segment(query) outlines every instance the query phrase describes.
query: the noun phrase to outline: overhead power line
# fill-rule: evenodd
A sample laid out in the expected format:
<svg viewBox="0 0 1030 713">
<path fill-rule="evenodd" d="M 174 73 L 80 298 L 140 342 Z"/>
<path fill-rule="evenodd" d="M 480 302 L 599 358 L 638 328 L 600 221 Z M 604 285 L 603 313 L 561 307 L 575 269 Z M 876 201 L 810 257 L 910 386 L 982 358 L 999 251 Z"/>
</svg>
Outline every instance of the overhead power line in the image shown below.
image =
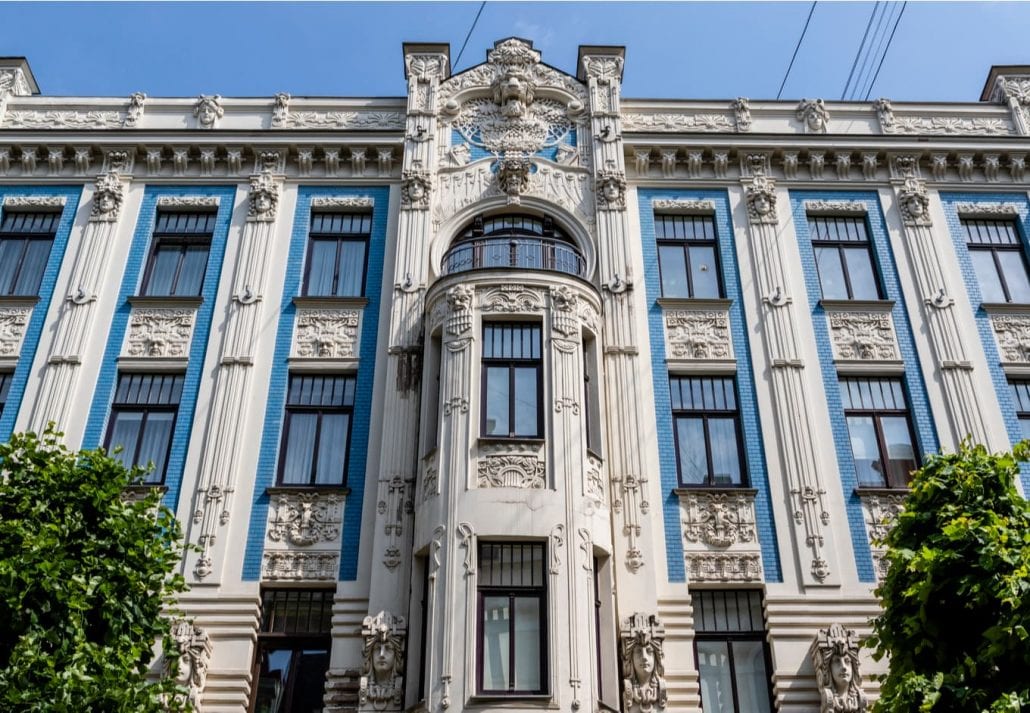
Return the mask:
<svg viewBox="0 0 1030 713">
<path fill-rule="evenodd" d="M 892 29 L 887 44 L 868 89 L 863 100 L 868 100 L 870 96 L 892 42 L 894 36 L 907 5 L 907 0 L 903 3 L 900 11 Z"/>
<path fill-rule="evenodd" d="M 880 6 L 878 4 L 874 4 L 873 8 L 868 21 L 861 41 L 852 64 L 847 81 L 841 95 L 840 99 L 844 100 L 853 77 L 867 39 L 871 27 L 874 19 Z"/>
<path fill-rule="evenodd" d="M 486 4 L 486 0 L 483 0 L 470 27 L 453 65 L 455 69 L 459 66 L 460 60 L 478 21 Z"/>
<path fill-rule="evenodd" d="M 850 100 L 857 99 L 865 85 L 868 74 L 871 69 L 877 46 L 881 43 L 885 32 L 885 23 L 890 3 L 878 3 L 879 13 L 873 31 L 863 49 L 863 57 L 849 94 L 846 98 Z"/>
<path fill-rule="evenodd" d="M 794 63 L 808 28 L 818 0 L 814 0 L 812 4 L 802 32 L 795 48 L 791 59 L 782 81 L 778 92 L 776 98 L 780 99 L 786 82 Z"/>
</svg>

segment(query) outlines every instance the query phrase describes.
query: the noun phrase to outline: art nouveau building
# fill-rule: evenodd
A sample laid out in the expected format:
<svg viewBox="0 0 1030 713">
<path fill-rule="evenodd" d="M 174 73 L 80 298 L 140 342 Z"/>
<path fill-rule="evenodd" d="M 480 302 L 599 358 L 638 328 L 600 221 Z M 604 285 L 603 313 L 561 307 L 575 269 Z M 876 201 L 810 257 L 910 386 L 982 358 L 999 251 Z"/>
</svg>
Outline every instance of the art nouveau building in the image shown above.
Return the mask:
<svg viewBox="0 0 1030 713">
<path fill-rule="evenodd" d="M 447 45 L 405 45 L 405 98 L 50 97 L 40 94 L 25 60 L 2 60 L 0 79 L 0 438 L 55 421 L 71 446 L 121 445 L 125 462 L 155 463 L 147 484 L 161 488 L 196 548 L 182 564 L 190 586 L 175 633 L 187 657 L 181 675 L 200 711 L 512 711 L 857 712 L 876 696 L 874 663 L 854 652 L 877 608 L 878 551 L 870 541 L 887 526 L 922 455 L 971 438 L 1001 450 L 1019 438 L 1030 411 L 1030 201 L 1025 171 L 1030 145 L 1030 67 L 996 67 L 979 102 L 960 104 L 634 100 L 621 97 L 622 48 L 584 45 L 570 73 L 548 66 L 526 40 L 498 41 L 482 65 L 451 75 Z"/>
</svg>

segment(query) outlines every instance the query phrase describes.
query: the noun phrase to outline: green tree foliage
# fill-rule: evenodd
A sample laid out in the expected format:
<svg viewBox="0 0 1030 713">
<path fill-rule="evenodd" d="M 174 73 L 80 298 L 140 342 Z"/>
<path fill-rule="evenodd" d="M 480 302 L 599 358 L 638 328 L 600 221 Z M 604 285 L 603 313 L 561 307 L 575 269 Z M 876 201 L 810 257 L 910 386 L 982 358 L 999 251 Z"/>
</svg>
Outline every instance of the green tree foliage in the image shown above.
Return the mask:
<svg viewBox="0 0 1030 713">
<path fill-rule="evenodd" d="M 0 447 L 0 711 L 129 713 L 185 709 L 170 677 L 151 684 L 145 676 L 154 658 L 154 642 L 164 640 L 164 650 L 174 652 L 163 611 L 186 586 L 182 576 L 173 574 L 181 554 L 181 531 L 170 510 L 160 506 L 160 493 L 153 489 L 139 499 L 126 498 L 126 488 L 139 480 L 142 469 L 128 470 L 101 449 L 72 452 L 58 442 L 59 435 L 48 429 L 43 435 L 17 434 Z"/>
<path fill-rule="evenodd" d="M 905 507 L 886 539 L 889 569 L 877 592 L 884 611 L 874 622 L 874 633 L 870 641 L 876 659 L 889 656 L 891 669 L 883 682 L 877 710 L 887 713 L 973 713 L 1030 710 L 1030 506 L 1014 487 L 1020 461 L 1030 460 L 1030 440 L 1016 445 L 1013 453 L 991 454 L 983 446 L 964 443 L 957 453 L 931 456 L 914 476 Z"/>
</svg>

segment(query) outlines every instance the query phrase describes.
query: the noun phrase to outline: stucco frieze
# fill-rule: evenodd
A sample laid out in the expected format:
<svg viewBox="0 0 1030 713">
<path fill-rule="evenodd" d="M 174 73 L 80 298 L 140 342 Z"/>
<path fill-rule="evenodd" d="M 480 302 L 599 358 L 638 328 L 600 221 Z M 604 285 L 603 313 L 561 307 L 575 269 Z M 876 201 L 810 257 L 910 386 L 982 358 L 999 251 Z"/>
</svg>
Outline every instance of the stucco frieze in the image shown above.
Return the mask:
<svg viewBox="0 0 1030 713">
<path fill-rule="evenodd" d="M 297 552 L 278 550 L 264 552 L 261 571 L 262 579 L 269 581 L 336 580 L 339 568 L 339 551 L 311 551 Z"/>
<path fill-rule="evenodd" d="M 361 310 L 345 309 L 314 309 L 300 308 L 297 313 L 291 356 L 303 358 L 342 359 L 356 358 L 359 350 L 359 327 L 362 314 Z"/>
<path fill-rule="evenodd" d="M 1014 133 L 1010 120 L 998 117 L 931 116 L 902 114 L 886 99 L 878 99 L 875 105 L 882 132 L 888 134 L 976 135 L 999 136 L 1009 135 Z"/>
<path fill-rule="evenodd" d="M 1017 314 L 990 314 L 990 321 L 996 338 L 1002 361 L 1009 364 L 1030 365 L 1030 313 L 1021 315 Z"/>
<path fill-rule="evenodd" d="M 123 355 L 132 358 L 188 358 L 196 314 L 196 308 L 178 308 L 134 307 L 131 314 Z"/>
<path fill-rule="evenodd" d="M 0 306 L 0 357 L 15 357 L 19 354 L 32 311 L 32 306 Z"/>
<path fill-rule="evenodd" d="M 287 545 L 306 547 L 320 543 L 338 541 L 342 524 L 344 498 L 341 493 L 333 492 L 301 491 L 292 492 L 281 490 L 272 494 L 269 520 L 266 534 L 270 541 Z"/>
<path fill-rule="evenodd" d="M 479 488 L 503 488 L 542 489 L 546 487 L 546 473 L 544 460 L 534 456 L 506 454 L 502 455 L 489 455 L 481 456 L 477 468 L 477 482 Z"/>
<path fill-rule="evenodd" d="M 861 201 L 816 200 L 805 200 L 804 206 L 807 213 L 812 214 L 849 215 L 865 215 L 867 212 L 866 204 Z"/>
<path fill-rule="evenodd" d="M 891 315 L 887 312 L 834 311 L 827 314 L 835 359 L 845 361 L 851 360 L 870 361 L 896 361 L 901 359 Z"/>
<path fill-rule="evenodd" d="M 677 360 L 694 360 L 733 359 L 733 354 L 729 330 L 729 317 L 725 311 L 700 310 L 684 310 L 678 309 L 665 312 L 664 318 L 670 357 Z"/>
<path fill-rule="evenodd" d="M 622 127 L 624 131 L 671 132 L 733 132 L 736 128 L 735 120 L 728 114 L 714 113 L 683 113 L 661 112 L 649 113 L 634 112 L 622 114 Z"/>
<path fill-rule="evenodd" d="M 761 556 L 757 553 L 708 552 L 696 553 L 691 552 L 685 555 L 687 581 L 692 583 L 713 582 L 727 583 L 734 582 L 749 582 L 760 581 L 762 574 Z"/>
<path fill-rule="evenodd" d="M 1020 216 L 1020 205 L 1016 203 L 994 202 L 963 202 L 954 204 L 955 210 L 959 216 L 966 218 L 1005 219 L 1011 219 Z"/>
</svg>

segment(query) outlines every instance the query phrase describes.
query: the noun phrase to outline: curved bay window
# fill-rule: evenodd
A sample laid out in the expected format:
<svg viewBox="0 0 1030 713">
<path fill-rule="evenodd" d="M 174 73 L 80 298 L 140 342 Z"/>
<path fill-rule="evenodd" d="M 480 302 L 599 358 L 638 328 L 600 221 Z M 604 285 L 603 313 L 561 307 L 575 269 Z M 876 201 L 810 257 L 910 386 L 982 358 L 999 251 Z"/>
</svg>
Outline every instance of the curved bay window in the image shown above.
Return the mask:
<svg viewBox="0 0 1030 713">
<path fill-rule="evenodd" d="M 520 214 L 489 217 L 478 216 L 455 240 L 443 259 L 442 274 L 447 275 L 475 269 L 492 268 L 527 269 L 555 271 L 585 277 L 585 261 L 573 241 L 548 218 Z"/>
</svg>

